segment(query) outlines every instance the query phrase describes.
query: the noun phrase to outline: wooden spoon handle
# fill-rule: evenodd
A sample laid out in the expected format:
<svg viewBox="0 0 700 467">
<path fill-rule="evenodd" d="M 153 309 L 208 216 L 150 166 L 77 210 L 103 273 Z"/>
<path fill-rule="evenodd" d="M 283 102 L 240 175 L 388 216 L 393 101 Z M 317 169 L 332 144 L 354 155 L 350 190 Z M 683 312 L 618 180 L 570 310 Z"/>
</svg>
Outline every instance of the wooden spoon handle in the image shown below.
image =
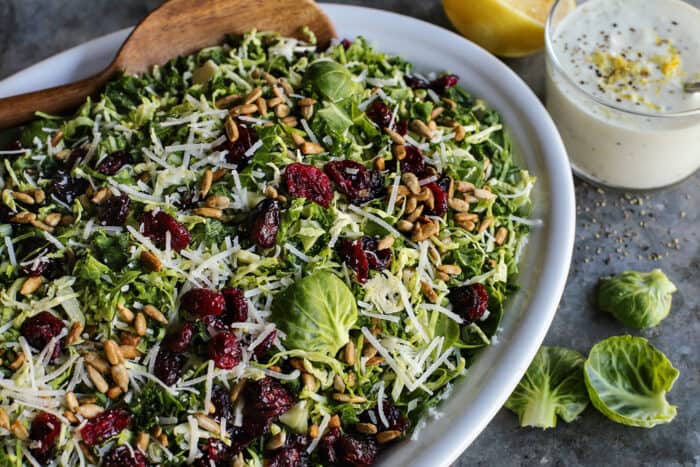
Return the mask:
<svg viewBox="0 0 700 467">
<path fill-rule="evenodd" d="M 240 34 L 255 29 L 266 31 L 276 31 L 286 36 L 301 36 L 300 27 L 307 26 L 315 32 L 319 44 L 326 45 L 336 36 L 334 27 L 323 11 L 311 0 L 169 0 L 146 17 L 135 29 L 124 44 L 112 64 L 104 71 L 90 78 L 74 83 L 21 95 L 0 99 L 0 129 L 16 126 L 31 120 L 37 111 L 53 114 L 59 114 L 79 106 L 85 98 L 98 92 L 107 82 L 115 70 L 121 70 L 128 74 L 140 74 L 177 56 L 184 55 L 221 42 L 227 34 L 234 33 Z"/>
<path fill-rule="evenodd" d="M 18 126 L 33 119 L 37 110 L 50 114 L 59 114 L 69 109 L 75 109 L 85 101 L 86 97 L 97 93 L 107 82 L 113 73 L 113 67 L 108 67 L 107 69 L 94 76 L 72 83 L 51 88 L 0 99 L 0 129 Z"/>
</svg>

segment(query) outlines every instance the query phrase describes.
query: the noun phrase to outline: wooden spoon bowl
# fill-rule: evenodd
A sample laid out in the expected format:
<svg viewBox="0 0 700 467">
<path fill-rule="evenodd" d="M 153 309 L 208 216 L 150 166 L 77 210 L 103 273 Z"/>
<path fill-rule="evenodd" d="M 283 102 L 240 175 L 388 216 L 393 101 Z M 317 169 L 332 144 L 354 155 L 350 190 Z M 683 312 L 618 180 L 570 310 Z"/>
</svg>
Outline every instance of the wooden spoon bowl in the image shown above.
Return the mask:
<svg viewBox="0 0 700 467">
<path fill-rule="evenodd" d="M 110 65 L 98 74 L 77 82 L 43 90 L 0 99 L 0 129 L 14 127 L 31 120 L 37 111 L 53 114 L 60 114 L 76 108 L 88 97 L 100 91 L 109 79 L 118 73 L 139 74 L 149 71 L 153 66 L 162 64 L 175 57 L 190 54 L 206 47 L 222 43 L 227 34 L 242 34 L 253 29 L 261 31 L 274 31 L 286 36 L 301 38 L 301 28 L 307 26 L 316 36 L 319 45 L 326 46 L 336 34 L 334 26 L 313 0 L 169 0 L 141 21 L 127 39 Z"/>
</svg>

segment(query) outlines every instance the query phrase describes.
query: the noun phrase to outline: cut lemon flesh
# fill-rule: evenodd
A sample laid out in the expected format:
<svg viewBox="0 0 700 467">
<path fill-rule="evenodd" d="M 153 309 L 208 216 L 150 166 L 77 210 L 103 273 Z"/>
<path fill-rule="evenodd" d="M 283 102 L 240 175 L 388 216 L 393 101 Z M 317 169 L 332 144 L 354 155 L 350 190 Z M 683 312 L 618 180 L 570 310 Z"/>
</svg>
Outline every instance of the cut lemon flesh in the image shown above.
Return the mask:
<svg viewBox="0 0 700 467">
<path fill-rule="evenodd" d="M 548 13 L 555 0 L 443 0 L 443 6 L 448 17 L 457 30 L 469 39 L 497 55 L 507 57 L 516 57 L 531 54 L 541 49 L 544 44 L 544 27 Z M 565 3 L 562 8 L 570 10 L 575 8 L 575 0 L 561 0 Z"/>
</svg>

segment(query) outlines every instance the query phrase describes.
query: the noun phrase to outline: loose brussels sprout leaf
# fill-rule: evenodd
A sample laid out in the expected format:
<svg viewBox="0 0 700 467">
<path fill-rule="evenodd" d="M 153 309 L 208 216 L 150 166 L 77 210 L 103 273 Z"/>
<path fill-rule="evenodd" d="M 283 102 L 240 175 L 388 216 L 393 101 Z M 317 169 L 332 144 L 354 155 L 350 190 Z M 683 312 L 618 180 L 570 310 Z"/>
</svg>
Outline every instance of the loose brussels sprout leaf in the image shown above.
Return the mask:
<svg viewBox="0 0 700 467">
<path fill-rule="evenodd" d="M 538 352 L 526 373 L 504 406 L 518 415 L 521 426 L 531 426 L 545 429 L 556 427 L 557 415 L 567 423 L 573 421 L 588 405 L 588 398 L 584 381 L 582 368 L 586 358 L 576 351 L 564 348 L 542 346 Z"/>
<path fill-rule="evenodd" d="M 613 421 L 626 425 L 650 428 L 658 424 L 670 422 L 676 416 L 676 407 L 668 403 L 665 397 L 666 392 L 670 390 L 679 374 L 664 354 L 649 344 L 645 338 L 629 336 L 615 336 L 599 342 L 591 350 L 584 367 L 585 382 L 593 405 L 602 413 Z"/>
<path fill-rule="evenodd" d="M 325 122 L 330 132 L 335 135 L 341 135 L 349 128 L 353 125 L 353 122 L 339 106 L 333 103 L 328 103 L 325 107 L 319 110 L 317 114 L 320 119 Z"/>
<path fill-rule="evenodd" d="M 286 335 L 284 343 L 287 348 L 321 352 L 332 356 L 349 341 L 349 330 L 357 320 L 358 314 L 355 298 L 346 284 L 335 275 L 326 271 L 316 271 L 296 282 L 274 298 L 272 309 L 272 319 Z"/>
<path fill-rule="evenodd" d="M 460 334 L 460 325 L 452 319 L 443 314 L 440 314 L 435 327 L 434 336 L 443 336 L 444 340 L 441 348 L 443 352 L 452 347 L 459 338 Z"/>
<path fill-rule="evenodd" d="M 324 60 L 313 63 L 306 70 L 304 77 L 305 82 L 309 83 L 316 92 L 333 102 L 337 102 L 351 96 L 357 92 L 359 86 L 353 80 L 353 75 L 346 67 L 332 60 Z"/>
<path fill-rule="evenodd" d="M 630 327 L 641 328 L 653 327 L 659 324 L 670 312 L 672 299 L 671 294 L 677 291 L 675 286 L 662 271 L 657 269 L 647 273 L 629 271 L 613 276 L 605 277 L 600 280 L 598 291 L 598 304 L 602 310 L 610 313 L 625 325 Z"/>
<path fill-rule="evenodd" d="M 288 411 L 280 416 L 279 420 L 296 432 L 306 434 L 308 430 L 309 401 L 303 400 L 296 404 Z"/>
</svg>

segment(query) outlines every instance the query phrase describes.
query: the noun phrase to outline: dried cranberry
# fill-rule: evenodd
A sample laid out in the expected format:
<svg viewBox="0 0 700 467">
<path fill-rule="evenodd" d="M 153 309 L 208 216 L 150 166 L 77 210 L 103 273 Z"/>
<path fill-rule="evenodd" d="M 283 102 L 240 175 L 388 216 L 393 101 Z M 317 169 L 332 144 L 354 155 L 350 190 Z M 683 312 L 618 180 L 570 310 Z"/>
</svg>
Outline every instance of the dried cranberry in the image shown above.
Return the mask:
<svg viewBox="0 0 700 467">
<path fill-rule="evenodd" d="M 291 447 L 284 447 L 276 450 L 270 458 L 268 458 L 266 463 L 267 467 L 305 467 L 309 465 L 309 459 L 305 450 Z"/>
<path fill-rule="evenodd" d="M 72 267 L 66 259 L 58 258 L 54 258 L 42 257 L 38 260 L 34 259 L 30 263 L 23 265 L 20 269 L 20 275 L 34 277 L 43 276 L 50 280 L 56 279 L 66 274 L 66 269 Z"/>
<path fill-rule="evenodd" d="M 166 232 L 169 232 L 171 237 L 170 244 L 172 250 L 179 251 L 187 247 L 191 241 L 191 235 L 185 226 L 177 221 L 171 216 L 163 211 L 155 213 L 151 212 L 144 213 L 141 219 L 141 223 L 143 227 L 143 234 L 149 238 L 160 247 L 165 247 L 166 243 Z"/>
<path fill-rule="evenodd" d="M 245 400 L 246 404 L 244 409 L 244 413 L 247 417 L 260 420 L 266 423 L 290 410 L 295 402 L 293 395 L 275 379 L 269 377 L 265 377 L 261 380 L 248 382 L 244 389 Z"/>
<path fill-rule="evenodd" d="M 131 162 L 131 156 L 126 150 L 122 150 L 111 153 L 102 159 L 96 167 L 96 171 L 104 175 L 111 176 L 119 172 L 123 167 Z"/>
<path fill-rule="evenodd" d="M 185 322 L 180 329 L 166 336 L 163 341 L 162 347 L 174 353 L 182 353 L 188 350 L 193 338 L 195 331 L 193 323 L 189 322 Z"/>
<path fill-rule="evenodd" d="M 253 351 L 258 360 L 262 360 L 269 351 L 274 343 L 277 334 L 277 330 L 273 330 L 255 347 Z"/>
<path fill-rule="evenodd" d="M 333 196 L 331 182 L 327 175 L 321 170 L 311 165 L 297 163 L 293 163 L 287 166 L 285 173 L 285 181 L 289 194 L 296 197 L 303 197 L 315 202 L 325 208 L 329 206 Z"/>
<path fill-rule="evenodd" d="M 448 176 L 441 176 L 443 177 L 439 178 L 437 182 L 436 182 L 440 189 L 441 188 L 446 194 L 449 190 L 449 189 L 451 182 L 451 178 Z"/>
<path fill-rule="evenodd" d="M 181 308 L 186 311 L 199 318 L 203 318 L 209 316 L 218 316 L 222 314 L 226 308 L 226 302 L 223 294 L 217 291 L 203 288 L 194 288 L 185 293 L 181 299 Z"/>
<path fill-rule="evenodd" d="M 43 311 L 35 315 L 26 319 L 22 324 L 20 331 L 21 334 L 31 346 L 39 350 L 43 349 L 48 345 L 52 338 L 60 334 L 65 325 L 62 321 L 47 311 Z M 52 358 L 57 357 L 61 351 L 61 342 L 57 342 L 54 348 Z"/>
<path fill-rule="evenodd" d="M 353 42 L 346 38 L 345 38 L 340 41 L 340 45 L 342 45 L 345 50 L 349 49 L 352 46 Z"/>
<path fill-rule="evenodd" d="M 225 322 L 229 323 L 243 322 L 247 321 L 248 315 L 248 305 L 242 290 L 238 288 L 225 288 L 220 291 L 224 297 L 226 306 L 224 314 L 222 317 Z"/>
<path fill-rule="evenodd" d="M 322 458 L 327 464 L 336 464 L 338 459 L 336 449 L 336 447 L 342 435 L 339 428 L 333 427 L 328 429 L 321 439 L 318 446 L 319 451 Z"/>
<path fill-rule="evenodd" d="M 287 435 L 285 443 L 285 447 L 298 449 L 302 450 L 306 448 L 309 444 L 309 437 L 307 436 L 296 433 L 292 433 Z"/>
<path fill-rule="evenodd" d="M 430 83 L 427 81 L 417 76 L 413 75 L 404 75 L 404 81 L 406 85 L 413 89 L 426 89 L 430 87 Z"/>
<path fill-rule="evenodd" d="M 197 192 L 196 190 L 185 187 L 180 187 L 175 191 L 179 195 L 176 200 L 173 201 L 173 205 L 180 210 L 191 210 L 196 208 L 198 204 L 196 200 Z"/>
<path fill-rule="evenodd" d="M 421 150 L 414 146 L 408 145 L 406 148 L 406 157 L 401 161 L 400 165 L 402 173 L 413 173 L 417 175 L 422 175 L 426 170 L 425 160 Z"/>
<path fill-rule="evenodd" d="M 165 385 L 170 386 L 176 383 L 181 376 L 187 359 L 185 355 L 181 353 L 175 353 L 161 347 L 157 355 L 153 371 L 155 376 L 159 378 Z"/>
<path fill-rule="evenodd" d="M 395 131 L 402 136 L 406 135 L 408 131 L 408 124 L 407 120 L 400 120 L 396 123 L 395 127 Z"/>
<path fill-rule="evenodd" d="M 324 171 L 337 186 L 339 191 L 350 198 L 353 203 L 362 203 L 381 196 L 384 191 L 384 182 L 380 173 L 375 170 L 367 170 L 364 165 L 354 161 L 346 160 L 328 162 L 324 167 Z"/>
<path fill-rule="evenodd" d="M 99 205 L 97 211 L 97 215 L 100 225 L 121 226 L 125 224 L 128 214 L 131 201 L 127 195 L 121 195 L 119 196 L 112 196 Z"/>
<path fill-rule="evenodd" d="M 138 449 L 129 449 L 126 445 L 121 445 L 113 448 L 105 457 L 102 463 L 103 467 L 145 467 L 147 465 L 147 460 L 144 454 Z"/>
<path fill-rule="evenodd" d="M 41 463 L 46 463 L 52 455 L 56 440 L 61 431 L 61 421 L 55 416 L 45 412 L 41 412 L 33 419 L 30 429 L 29 437 L 32 441 L 30 449 L 33 456 Z"/>
<path fill-rule="evenodd" d="M 374 100 L 366 111 L 367 116 L 382 129 L 389 127 L 392 117 L 392 110 L 380 99 Z"/>
<path fill-rule="evenodd" d="M 358 438 L 346 434 L 341 436 L 336 445 L 336 452 L 340 461 L 346 464 L 357 467 L 363 467 L 372 465 L 376 458 L 378 450 L 376 443 L 373 438 L 364 437 Z"/>
<path fill-rule="evenodd" d="M 367 256 L 369 267 L 376 270 L 384 270 L 390 266 L 392 258 L 392 253 L 390 247 L 382 250 L 378 250 L 379 242 L 377 238 L 368 236 L 362 236 L 361 241 L 362 247 Z"/>
<path fill-rule="evenodd" d="M 227 161 L 232 164 L 236 164 L 239 171 L 247 165 L 249 158 L 246 153 L 258 140 L 257 134 L 253 128 L 237 124 L 239 138 L 234 142 L 232 142 L 227 139 L 221 144 L 213 149 L 216 151 L 228 151 L 226 158 Z"/>
<path fill-rule="evenodd" d="M 275 245 L 277 233 L 279 229 L 280 221 L 280 211 L 278 201 L 266 198 L 260 201 L 250 213 L 249 232 L 252 241 L 262 248 L 269 248 Z"/>
<path fill-rule="evenodd" d="M 439 94 L 444 93 L 446 89 L 453 87 L 457 85 L 459 81 L 459 76 L 452 74 L 448 74 L 440 77 L 430 82 L 430 88 Z"/>
<path fill-rule="evenodd" d="M 225 387 L 217 384 L 213 386 L 211 394 L 211 402 L 215 409 L 213 416 L 217 421 L 224 419 L 232 423 L 234 419 L 234 414 L 233 407 L 229 392 Z"/>
<path fill-rule="evenodd" d="M 213 337 L 219 333 L 226 331 L 230 331 L 230 326 L 226 323 L 224 321 L 221 316 L 210 315 L 203 318 L 202 319 L 206 329 L 209 336 Z"/>
<path fill-rule="evenodd" d="M 83 158 L 87 155 L 88 151 L 87 147 L 82 146 L 73 149 L 68 156 L 63 162 L 63 166 L 66 171 L 70 172 L 73 168 L 79 161 L 79 160 Z"/>
<path fill-rule="evenodd" d="M 435 182 L 432 182 L 425 185 L 432 193 L 434 201 L 434 206 L 432 210 L 428 213 L 437 216 L 442 216 L 447 213 L 448 205 L 447 193 Z"/>
<path fill-rule="evenodd" d="M 309 457 L 307 453 L 307 447 L 309 443 L 308 437 L 297 434 L 291 434 L 287 436 L 285 444 L 282 448 L 275 450 L 267 460 L 266 465 L 269 467 L 305 467 L 309 465 Z"/>
<path fill-rule="evenodd" d="M 35 260 L 28 264 L 21 266 L 20 270 L 20 274 L 23 276 L 37 277 L 42 275 L 45 272 L 49 265 L 49 258 L 42 258 L 37 261 Z"/>
<path fill-rule="evenodd" d="M 356 274 L 357 282 L 364 283 L 368 280 L 369 269 L 383 270 L 390 265 L 392 257 L 391 249 L 386 249 L 378 251 L 378 241 L 371 237 L 365 236 L 356 240 L 341 240 L 339 247 L 339 255 L 342 261 L 350 267 Z"/>
<path fill-rule="evenodd" d="M 421 150 L 411 145 L 405 145 L 406 155 L 399 163 L 401 172 L 404 173 L 412 173 L 420 177 L 425 174 L 427 167 Z M 396 164 L 396 160 L 391 160 L 389 166 L 389 170 L 395 170 Z"/>
<path fill-rule="evenodd" d="M 205 467 L 210 467 L 209 459 L 217 462 L 216 466 L 227 466 L 231 464 L 220 463 L 220 461 L 230 460 L 253 442 L 258 440 L 268 431 L 269 423 L 261 423 L 258 418 L 244 417 L 241 427 L 234 426 L 233 423 L 227 424 L 227 430 L 231 443 L 228 447 L 219 442 L 211 438 L 203 444 L 202 450 L 205 454 L 201 459 L 205 461 L 204 463 L 195 463 L 195 465 Z"/>
<path fill-rule="evenodd" d="M 125 409 L 109 409 L 88 420 L 86 424 L 81 428 L 80 433 L 84 442 L 89 446 L 100 444 L 120 433 L 130 425 L 131 421 L 131 416 Z"/>
<path fill-rule="evenodd" d="M 349 240 L 345 239 L 340 242 L 339 249 L 339 255 L 342 261 L 355 272 L 357 281 L 360 283 L 364 283 L 367 281 L 369 273 L 369 262 L 366 254 L 362 246 L 361 240 Z"/>
<path fill-rule="evenodd" d="M 378 413 L 377 408 L 368 409 L 360 414 L 359 418 L 361 422 L 370 423 L 378 423 L 379 431 L 394 430 L 404 433 L 409 429 L 409 420 L 401 414 L 401 411 L 390 401 L 385 399 L 382 404 L 384 416 L 389 425 L 384 424 L 382 419 Z"/>
<path fill-rule="evenodd" d="M 376 170 L 369 170 L 369 194 L 367 199 L 358 198 L 355 202 L 364 202 L 383 196 L 385 192 L 384 179 L 380 172 Z"/>
<path fill-rule="evenodd" d="M 85 193 L 89 185 L 87 181 L 83 179 L 70 177 L 64 173 L 59 172 L 59 173 L 52 181 L 49 191 L 51 195 L 60 201 L 70 206 L 76 198 Z"/>
<path fill-rule="evenodd" d="M 232 447 L 233 450 L 236 454 L 252 442 L 258 439 L 268 431 L 270 423 L 270 419 L 263 419 L 263 417 L 257 416 L 244 415 L 243 421 L 241 427 L 232 427 L 228 430 L 233 442 Z"/>
<path fill-rule="evenodd" d="M 0 223 L 4 224 L 8 224 L 10 222 L 10 218 L 14 216 L 14 214 L 6 205 L 2 204 L 0 204 Z"/>
<path fill-rule="evenodd" d="M 7 144 L 6 143 L 5 150 L 10 151 L 18 151 L 22 149 L 24 149 L 22 143 L 19 139 L 15 139 Z"/>
<path fill-rule="evenodd" d="M 241 346 L 236 337 L 232 332 L 223 331 L 217 334 L 212 337 L 208 344 L 208 355 L 213 360 L 217 368 L 226 369 L 231 369 L 240 363 L 242 356 L 242 351 Z"/>
<path fill-rule="evenodd" d="M 217 463 L 231 460 L 235 454 L 229 447 L 220 440 L 215 438 L 208 438 L 201 446 L 200 448 L 204 455 L 200 458 L 201 462 L 195 464 L 194 466 L 211 467 L 212 463 L 211 462 Z"/>
<path fill-rule="evenodd" d="M 476 283 L 474 284 L 450 288 L 448 295 L 448 299 L 452 305 L 455 312 L 468 322 L 472 322 L 480 319 L 485 314 L 488 304 L 488 294 L 486 289 L 483 284 Z"/>
</svg>

